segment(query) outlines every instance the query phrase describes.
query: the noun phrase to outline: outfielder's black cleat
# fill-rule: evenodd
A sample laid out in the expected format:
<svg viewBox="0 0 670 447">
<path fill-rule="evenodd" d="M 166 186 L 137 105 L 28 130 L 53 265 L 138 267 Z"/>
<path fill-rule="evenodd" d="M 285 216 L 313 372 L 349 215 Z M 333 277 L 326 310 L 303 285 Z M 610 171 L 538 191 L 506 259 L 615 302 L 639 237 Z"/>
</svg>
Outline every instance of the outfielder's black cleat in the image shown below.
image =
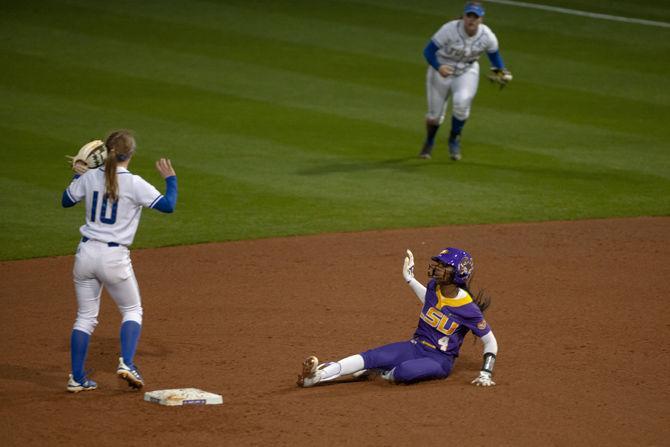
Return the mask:
<svg viewBox="0 0 670 447">
<path fill-rule="evenodd" d="M 431 155 L 433 147 L 433 146 L 428 144 L 424 144 L 420 153 L 418 157 L 422 159 L 431 159 Z"/>
</svg>

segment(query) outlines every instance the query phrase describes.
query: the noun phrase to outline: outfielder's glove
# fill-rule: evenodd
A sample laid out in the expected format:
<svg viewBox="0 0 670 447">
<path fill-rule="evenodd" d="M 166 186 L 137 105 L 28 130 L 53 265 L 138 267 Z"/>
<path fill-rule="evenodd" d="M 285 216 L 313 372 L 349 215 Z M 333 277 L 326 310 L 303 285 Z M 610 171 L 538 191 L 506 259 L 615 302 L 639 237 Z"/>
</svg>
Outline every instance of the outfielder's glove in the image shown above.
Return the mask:
<svg viewBox="0 0 670 447">
<path fill-rule="evenodd" d="M 403 272 L 403 277 L 408 284 L 414 277 L 414 260 L 412 252 L 408 248 L 407 253 L 404 261 Z"/>
<path fill-rule="evenodd" d="M 107 148 L 101 140 L 94 140 L 84 145 L 75 156 L 66 156 L 73 170 L 79 174 L 83 174 L 86 170 L 96 168 L 104 164 L 107 156 Z"/>
<path fill-rule="evenodd" d="M 490 81 L 499 85 L 501 89 L 509 83 L 513 78 L 512 73 L 505 69 L 492 68 L 490 73 L 487 76 Z"/>
<path fill-rule="evenodd" d="M 478 377 L 471 382 L 471 383 L 476 385 L 477 386 L 482 386 L 486 387 L 491 386 L 495 386 L 495 382 L 491 380 L 491 373 L 490 373 L 486 371 L 480 371 L 480 373 Z"/>
</svg>

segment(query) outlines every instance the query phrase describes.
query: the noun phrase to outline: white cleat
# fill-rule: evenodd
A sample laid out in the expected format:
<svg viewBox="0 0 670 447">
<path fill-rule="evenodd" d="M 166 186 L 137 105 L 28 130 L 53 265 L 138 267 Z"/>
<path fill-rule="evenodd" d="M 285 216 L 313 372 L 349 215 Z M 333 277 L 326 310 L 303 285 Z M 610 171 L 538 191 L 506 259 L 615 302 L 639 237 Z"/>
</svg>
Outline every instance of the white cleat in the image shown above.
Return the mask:
<svg viewBox="0 0 670 447">
<path fill-rule="evenodd" d="M 85 377 L 79 381 L 74 380 L 72 373 L 71 375 L 70 373 L 69 378 L 67 385 L 67 391 L 73 393 L 77 393 L 81 391 L 86 391 L 93 390 L 97 389 L 97 383 Z"/>
<path fill-rule="evenodd" d="M 303 361 L 302 368 L 302 372 L 298 378 L 297 385 L 301 387 L 310 387 L 316 385 L 321 379 L 321 371 L 317 368 L 319 367 L 318 358 L 315 356 L 310 356 Z"/>
<path fill-rule="evenodd" d="M 122 356 L 119 359 L 119 364 L 117 368 L 117 375 L 122 379 L 126 381 L 131 388 L 136 389 L 141 389 L 144 385 L 144 381 L 136 366 L 128 367 L 124 362 Z"/>
</svg>

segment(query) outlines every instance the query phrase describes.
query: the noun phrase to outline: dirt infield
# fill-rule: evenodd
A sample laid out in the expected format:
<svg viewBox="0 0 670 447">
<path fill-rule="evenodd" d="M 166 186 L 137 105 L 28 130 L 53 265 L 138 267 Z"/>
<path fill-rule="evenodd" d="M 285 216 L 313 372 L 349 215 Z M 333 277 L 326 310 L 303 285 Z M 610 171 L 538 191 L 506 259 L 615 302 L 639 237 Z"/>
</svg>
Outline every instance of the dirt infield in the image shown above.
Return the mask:
<svg viewBox="0 0 670 447">
<path fill-rule="evenodd" d="M 33 445 L 345 445 L 511 445 L 667 445 L 670 438 L 670 355 L 670 218 L 638 218 L 590 221 L 453 227 L 313 236 L 133 251 L 133 260 L 143 297 L 146 318 L 137 358 L 149 390 L 195 386 L 224 395 L 222 406 L 168 408 L 142 401 L 142 393 L 129 391 L 114 375 L 118 353 L 118 313 L 111 299 L 104 294 L 100 322 L 91 342 L 88 364 L 100 390 L 72 395 L 65 392 L 69 363 L 69 335 L 76 311 L 71 275 L 72 256 L 0 263 L 2 315 L 0 321 L 0 444 L 4 446 Z M 494 376 L 499 385 L 488 390 L 469 385 L 481 365 L 481 344 L 468 335 L 451 378 L 408 386 L 388 384 L 382 381 L 348 382 L 307 389 L 294 386 L 301 360 L 310 353 L 329 361 L 382 344 L 410 338 L 421 306 L 400 276 L 405 248 L 412 248 L 417 259 L 417 277 L 425 282 L 424 268 L 430 256 L 447 244 L 470 250 L 476 265 L 474 288 L 484 287 L 494 299 L 487 316 L 501 346 Z"/>
</svg>

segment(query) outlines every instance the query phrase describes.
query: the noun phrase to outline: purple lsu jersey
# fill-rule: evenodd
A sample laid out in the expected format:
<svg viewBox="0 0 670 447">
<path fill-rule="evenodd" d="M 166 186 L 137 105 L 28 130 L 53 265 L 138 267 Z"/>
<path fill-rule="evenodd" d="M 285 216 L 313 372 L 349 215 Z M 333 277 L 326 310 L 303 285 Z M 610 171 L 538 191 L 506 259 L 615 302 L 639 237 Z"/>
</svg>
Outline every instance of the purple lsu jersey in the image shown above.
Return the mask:
<svg viewBox="0 0 670 447">
<path fill-rule="evenodd" d="M 438 288 L 435 280 L 431 280 L 427 286 L 424 304 L 420 314 L 420 319 L 414 336 L 415 340 L 423 345 L 440 351 L 457 358 L 465 336 L 470 329 L 476 336 L 481 337 L 492 331 L 485 319 L 481 311 L 467 291 L 460 289 L 457 297 L 453 298 L 443 297 Z"/>
</svg>

